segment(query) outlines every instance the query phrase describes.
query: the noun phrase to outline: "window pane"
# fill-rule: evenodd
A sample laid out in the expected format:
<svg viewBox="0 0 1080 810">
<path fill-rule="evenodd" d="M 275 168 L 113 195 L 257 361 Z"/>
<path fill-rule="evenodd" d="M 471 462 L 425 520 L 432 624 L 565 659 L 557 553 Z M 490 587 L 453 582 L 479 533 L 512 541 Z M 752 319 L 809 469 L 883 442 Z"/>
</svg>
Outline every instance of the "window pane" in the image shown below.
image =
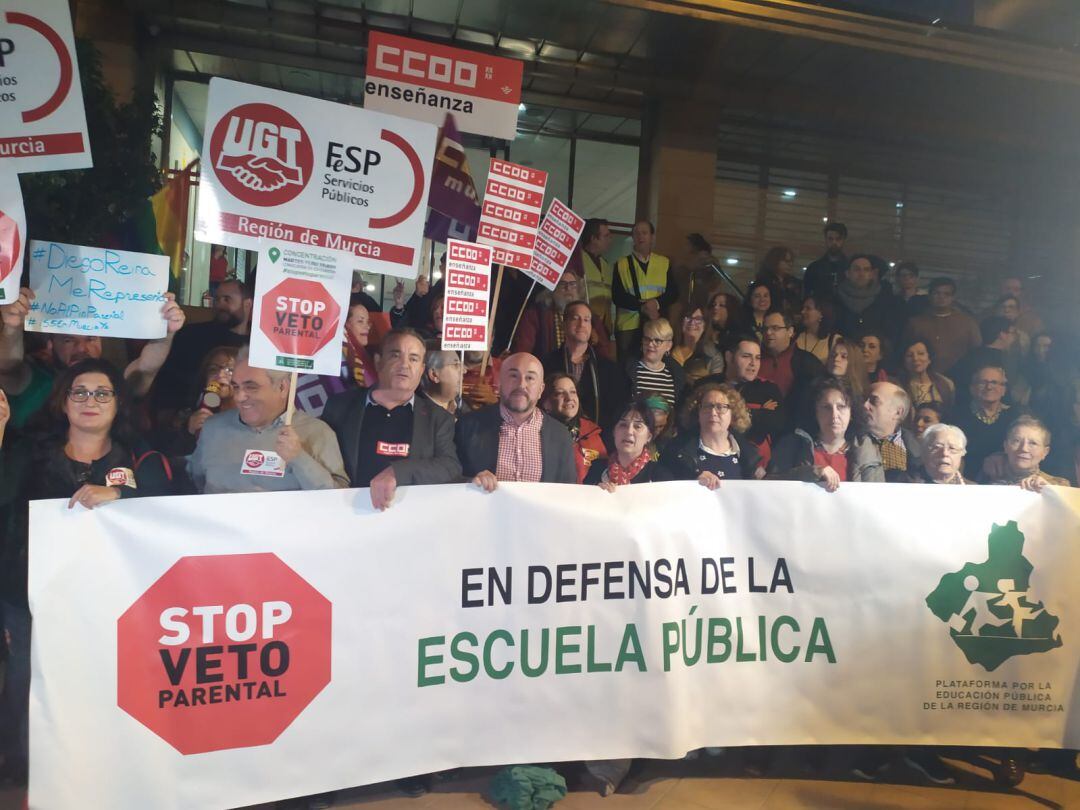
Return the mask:
<svg viewBox="0 0 1080 810">
<path fill-rule="evenodd" d="M 553 197 L 559 197 L 564 203 L 568 201 L 570 139 L 519 133 L 510 148 L 510 160 L 514 163 L 549 172 L 544 204 L 545 210 Z"/>
<path fill-rule="evenodd" d="M 576 146 L 573 209 L 583 217 L 602 217 L 612 222 L 631 223 L 635 217 L 638 170 L 639 147 L 578 139 Z"/>
</svg>

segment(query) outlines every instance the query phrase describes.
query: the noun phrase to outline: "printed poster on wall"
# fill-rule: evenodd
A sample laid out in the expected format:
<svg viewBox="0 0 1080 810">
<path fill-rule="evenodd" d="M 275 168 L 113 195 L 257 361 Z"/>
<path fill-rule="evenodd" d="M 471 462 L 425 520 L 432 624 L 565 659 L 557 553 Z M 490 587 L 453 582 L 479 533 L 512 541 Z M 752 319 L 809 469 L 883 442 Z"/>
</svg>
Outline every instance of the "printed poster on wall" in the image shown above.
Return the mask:
<svg viewBox="0 0 1080 810">
<path fill-rule="evenodd" d="M 521 94 L 523 62 L 375 31 L 369 33 L 364 100 L 364 107 L 439 125 L 447 113 L 453 114 L 464 132 L 512 141 L 515 137 Z"/>
<path fill-rule="evenodd" d="M 260 251 L 253 310 L 256 327 L 252 332 L 249 361 L 252 366 L 276 370 L 299 370 L 315 374 L 338 375 L 341 369 L 341 351 L 352 278 L 352 253 L 283 243 L 265 243 Z"/>
<path fill-rule="evenodd" d="M 442 342 L 442 350 L 465 351 L 486 351 L 489 343 L 489 295 L 492 249 L 486 246 L 451 239 L 448 242 Z"/>
<path fill-rule="evenodd" d="M 73 35 L 71 14 L 67 0 L 0 0 L 0 166 L 7 165 L 22 173 L 88 168 L 93 166 Z"/>
<path fill-rule="evenodd" d="M 433 125 L 294 94 L 217 78 L 211 79 L 206 117 L 207 149 L 202 161 L 195 234 L 198 239 L 257 251 L 261 239 L 353 252 L 352 269 L 407 278 L 416 277 L 437 130 Z"/>
<path fill-rule="evenodd" d="M 29 245 L 30 286 L 36 295 L 25 321 L 25 331 L 126 338 L 157 339 L 166 336 L 167 325 L 161 314 L 170 273 L 170 257 L 125 251 L 34 240 Z"/>
<path fill-rule="evenodd" d="M 10 167 L 0 162 L 0 305 L 12 302 L 18 297 L 23 264 L 23 252 L 26 242 L 25 214 L 20 184 L 18 176 Z"/>
<path fill-rule="evenodd" d="M 538 232 L 530 268 L 524 273 L 550 290 L 554 290 L 567 266 L 584 228 L 585 220 L 556 198 L 551 204 Z"/>
<path fill-rule="evenodd" d="M 541 214 L 548 172 L 493 158 L 490 163 L 483 204 L 477 242 L 493 246 L 493 263 L 528 270 L 531 265 L 532 254 Z"/>
</svg>

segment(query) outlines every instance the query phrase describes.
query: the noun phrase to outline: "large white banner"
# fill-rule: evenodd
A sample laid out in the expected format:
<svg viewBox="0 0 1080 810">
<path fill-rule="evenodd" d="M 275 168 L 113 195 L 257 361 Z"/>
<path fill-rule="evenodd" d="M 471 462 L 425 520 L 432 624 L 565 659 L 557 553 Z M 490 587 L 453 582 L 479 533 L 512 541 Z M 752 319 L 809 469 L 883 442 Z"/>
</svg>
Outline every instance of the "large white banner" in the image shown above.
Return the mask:
<svg viewBox="0 0 1080 810">
<path fill-rule="evenodd" d="M 87 168 L 93 166 L 72 28 L 71 11 L 67 0 L 0 0 L 0 163 L 20 173 Z"/>
<path fill-rule="evenodd" d="M 214 77 L 210 82 L 206 116 L 207 152 L 202 161 L 195 234 L 198 239 L 257 251 L 260 239 L 301 243 L 314 247 L 346 250 L 356 254 L 355 270 L 414 278 L 425 218 L 437 129 L 431 124 Z"/>
<path fill-rule="evenodd" d="M 691 482 L 633 486 L 608 494 L 595 487 L 503 484 L 492 496 L 466 485 L 403 488 L 391 509 L 375 513 L 366 490 L 126 500 L 87 512 L 56 501 L 31 504 L 30 597 L 34 615 L 30 803 L 41 808 L 134 808 L 226 808 L 462 766 L 633 756 L 669 758 L 703 746 L 858 743 L 1080 746 L 1076 708 L 1080 491 L 1052 489 L 1039 496 L 1016 488 L 852 484 L 834 494 L 800 483 L 728 482 L 714 494 Z"/>
</svg>

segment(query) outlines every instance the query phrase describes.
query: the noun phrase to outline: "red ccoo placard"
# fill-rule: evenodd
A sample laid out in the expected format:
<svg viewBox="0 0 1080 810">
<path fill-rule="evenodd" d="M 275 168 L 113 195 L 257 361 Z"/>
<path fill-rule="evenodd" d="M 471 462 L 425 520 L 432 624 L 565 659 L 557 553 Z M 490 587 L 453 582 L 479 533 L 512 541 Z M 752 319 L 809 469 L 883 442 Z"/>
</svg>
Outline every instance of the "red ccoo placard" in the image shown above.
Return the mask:
<svg viewBox="0 0 1080 810">
<path fill-rule="evenodd" d="M 539 229 L 530 266 L 525 272 L 530 277 L 550 290 L 554 290 L 565 269 L 583 231 L 585 220 L 557 199 L 554 199 Z"/>
<path fill-rule="evenodd" d="M 488 347 L 488 303 L 493 249 L 487 246 L 450 239 L 448 243 L 442 341 L 442 349 L 456 351 L 486 351 Z"/>
<path fill-rule="evenodd" d="M 544 171 L 493 158 L 490 163 L 477 241 L 493 248 L 492 262 L 528 271 L 531 263 L 541 213 L 548 174 Z"/>
</svg>

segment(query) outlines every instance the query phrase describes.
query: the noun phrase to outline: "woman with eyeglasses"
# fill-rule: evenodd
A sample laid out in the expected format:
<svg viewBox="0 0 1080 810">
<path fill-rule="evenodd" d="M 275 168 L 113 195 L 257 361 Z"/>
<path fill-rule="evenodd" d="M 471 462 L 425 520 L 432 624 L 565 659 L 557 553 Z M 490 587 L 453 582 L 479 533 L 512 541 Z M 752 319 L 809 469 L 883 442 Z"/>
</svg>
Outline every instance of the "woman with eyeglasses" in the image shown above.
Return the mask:
<svg viewBox="0 0 1080 810">
<path fill-rule="evenodd" d="M 87 359 L 65 370 L 56 379 L 46 407 L 50 422 L 49 429 L 34 442 L 34 462 L 26 481 L 28 499 L 68 498 L 70 509 L 79 504 L 86 508 L 93 508 L 120 498 L 172 494 L 172 471 L 163 456 L 146 445 L 136 433 L 131 412 L 131 399 L 121 373 L 108 361 Z"/>
<path fill-rule="evenodd" d="M 206 420 L 213 414 L 233 409 L 235 405 L 234 396 L 235 391 L 232 380 L 238 348 L 221 345 L 211 350 L 203 359 L 190 394 L 191 406 L 177 413 L 175 418 L 151 436 L 153 443 L 174 458 L 188 455 L 194 451 L 198 436 Z"/>
<path fill-rule="evenodd" d="M 645 322 L 643 329 L 641 358 L 630 358 L 625 367 L 625 372 L 631 383 L 632 396 L 656 394 L 661 397 L 674 407 L 680 405 L 686 384 L 685 371 L 670 355 L 673 341 L 673 329 L 665 317 Z"/>
<path fill-rule="evenodd" d="M 121 372 L 105 360 L 86 359 L 59 373 L 45 407 L 50 422 L 41 432 L 4 435 L 11 409 L 0 393 L 0 602 L 0 614 L 9 649 L 5 693 L 21 742 L 10 755 L 9 766 L 25 767 L 27 702 L 29 690 L 29 616 L 26 591 L 28 523 L 28 501 L 63 498 L 69 507 L 96 508 L 121 498 L 171 494 L 172 490 L 171 471 L 162 454 L 151 451 L 138 437 L 132 428 L 131 403 Z"/>
<path fill-rule="evenodd" d="M 723 372 L 724 364 L 722 354 L 714 351 L 709 352 L 705 339 L 707 320 L 704 308 L 697 305 L 691 305 L 681 320 L 681 324 L 677 332 L 677 345 L 671 350 L 671 356 L 674 361 L 683 367 L 688 385 L 692 385 L 699 379 L 710 374 Z"/>
<path fill-rule="evenodd" d="M 695 389 L 688 399 L 683 416 L 684 431 L 664 452 L 662 462 L 675 480 L 695 480 L 710 490 L 718 489 L 722 480 L 756 479 L 764 477 L 764 470 L 759 468 L 760 455 L 755 446 L 746 438 L 739 439 L 750 427 L 751 417 L 745 402 L 739 393 L 729 384 L 705 383 Z"/>
</svg>

